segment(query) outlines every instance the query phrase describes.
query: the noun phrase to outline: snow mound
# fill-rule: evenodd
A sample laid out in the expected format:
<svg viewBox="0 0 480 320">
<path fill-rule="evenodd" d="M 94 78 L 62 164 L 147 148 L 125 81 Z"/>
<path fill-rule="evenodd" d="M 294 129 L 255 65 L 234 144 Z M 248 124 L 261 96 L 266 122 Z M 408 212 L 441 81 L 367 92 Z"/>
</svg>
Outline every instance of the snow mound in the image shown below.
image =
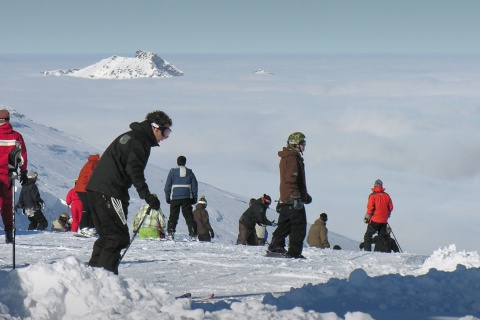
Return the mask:
<svg viewBox="0 0 480 320">
<path fill-rule="evenodd" d="M 258 75 L 273 75 L 275 74 L 267 70 L 262 69 L 258 69 L 254 71 L 253 70 L 253 74 Z"/>
<path fill-rule="evenodd" d="M 43 71 L 42 74 L 46 75 L 63 76 L 61 75 L 94 79 L 123 79 L 146 78 L 167 78 L 184 75 L 184 73 L 154 53 L 137 50 L 135 58 L 113 56 L 81 69 L 58 70 L 48 71 Z"/>
<path fill-rule="evenodd" d="M 431 269 L 435 269 L 445 271 L 454 271 L 457 267 L 457 265 L 463 265 L 468 268 L 480 268 L 480 257 L 477 251 L 471 252 L 464 252 L 466 251 L 457 252 L 455 244 L 452 244 L 447 248 L 437 250 L 429 257 L 425 261 L 421 269 L 421 271 L 425 273 Z"/>
</svg>

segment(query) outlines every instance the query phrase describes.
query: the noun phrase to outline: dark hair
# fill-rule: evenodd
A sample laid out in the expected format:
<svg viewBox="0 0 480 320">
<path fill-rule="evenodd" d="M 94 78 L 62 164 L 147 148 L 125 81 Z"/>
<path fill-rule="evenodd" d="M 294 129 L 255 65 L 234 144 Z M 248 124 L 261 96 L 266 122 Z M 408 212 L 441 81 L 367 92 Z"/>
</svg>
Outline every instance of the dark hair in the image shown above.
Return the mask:
<svg viewBox="0 0 480 320">
<path fill-rule="evenodd" d="M 157 124 L 160 128 L 164 128 L 167 125 L 172 126 L 172 120 L 165 112 L 158 110 L 148 113 L 145 119 L 153 123 Z"/>
<path fill-rule="evenodd" d="M 185 166 L 186 162 L 186 157 L 184 156 L 179 156 L 177 159 L 177 165 L 181 166 Z"/>
</svg>

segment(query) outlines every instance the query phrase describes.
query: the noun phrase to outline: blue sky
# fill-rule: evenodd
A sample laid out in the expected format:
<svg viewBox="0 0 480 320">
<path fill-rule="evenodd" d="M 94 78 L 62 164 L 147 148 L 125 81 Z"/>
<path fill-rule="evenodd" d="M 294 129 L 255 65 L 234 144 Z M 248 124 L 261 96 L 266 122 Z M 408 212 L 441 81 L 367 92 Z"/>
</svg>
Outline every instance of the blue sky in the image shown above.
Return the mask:
<svg viewBox="0 0 480 320">
<path fill-rule="evenodd" d="M 224 0 L 190 1 L 107 0 L 103 1 L 25 0 L 20 1 L 0 0 L 0 53 L 132 53 L 139 49 L 165 54 L 170 53 L 476 53 L 480 52 L 480 42 L 477 34 L 480 29 L 480 1 L 472 0 L 458 1 L 450 0 L 420 1 L 416 0 L 396 1 L 385 0 L 307 1 L 264 0 L 256 1 L 234 1 Z"/>
</svg>

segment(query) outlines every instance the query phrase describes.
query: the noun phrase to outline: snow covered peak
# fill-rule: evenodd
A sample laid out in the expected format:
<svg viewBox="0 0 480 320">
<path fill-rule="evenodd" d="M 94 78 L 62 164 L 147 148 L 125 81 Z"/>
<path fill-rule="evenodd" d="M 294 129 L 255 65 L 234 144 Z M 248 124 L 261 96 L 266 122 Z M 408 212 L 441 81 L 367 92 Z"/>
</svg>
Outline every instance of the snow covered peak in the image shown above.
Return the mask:
<svg viewBox="0 0 480 320">
<path fill-rule="evenodd" d="M 258 69 L 254 71 L 253 70 L 253 74 L 258 75 L 274 75 L 273 73 L 267 70 L 263 69 Z"/>
<path fill-rule="evenodd" d="M 94 64 L 81 69 L 56 70 L 50 71 L 43 71 L 42 75 L 51 75 L 60 76 L 64 75 L 78 77 L 96 79 L 124 79 L 147 78 L 169 78 L 175 76 L 182 76 L 184 73 L 154 53 L 138 50 L 134 58 L 114 56 L 104 59 Z"/>
</svg>

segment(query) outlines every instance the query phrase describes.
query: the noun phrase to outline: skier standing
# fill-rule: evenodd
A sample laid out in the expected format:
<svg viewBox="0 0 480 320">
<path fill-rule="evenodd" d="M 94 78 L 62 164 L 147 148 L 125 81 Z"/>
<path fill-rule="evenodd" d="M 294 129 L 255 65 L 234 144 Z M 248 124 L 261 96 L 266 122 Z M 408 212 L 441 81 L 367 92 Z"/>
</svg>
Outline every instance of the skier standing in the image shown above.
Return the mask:
<svg viewBox="0 0 480 320">
<path fill-rule="evenodd" d="M 277 252 L 284 253 L 285 257 L 290 258 L 305 258 L 302 254 L 303 248 L 303 244 L 306 234 L 307 219 L 304 204 L 308 204 L 312 202 L 312 198 L 307 191 L 304 164 L 302 156 L 306 146 L 305 135 L 300 132 L 294 132 L 288 137 L 287 144 L 278 154 L 281 159 L 279 164 L 280 174 L 280 198 L 277 207 L 279 214 L 278 226 L 272 235 L 272 239 L 268 249 L 269 252 Z M 289 235 L 289 248 L 287 252 L 285 249 L 285 238 Z"/>
<path fill-rule="evenodd" d="M 75 186 L 75 190 L 82 203 L 82 211 L 81 218 L 79 224 L 80 232 L 86 235 L 91 236 L 96 234 L 90 208 L 88 203 L 86 187 L 93 172 L 97 165 L 100 158 L 100 154 L 93 154 L 89 156 L 87 161 L 82 168 L 79 173 L 78 180 Z"/>
<path fill-rule="evenodd" d="M 180 155 L 177 159 L 178 168 L 172 168 L 169 173 L 166 180 L 164 189 L 166 201 L 170 206 L 170 213 L 167 226 L 167 239 L 174 239 L 174 234 L 175 234 L 180 212 L 180 208 L 185 219 L 190 237 L 194 240 L 197 236 L 197 228 L 196 223 L 193 217 L 192 209 L 192 205 L 197 202 L 198 188 L 197 180 L 192 170 L 186 167 L 186 157 Z"/>
<path fill-rule="evenodd" d="M 20 183 L 23 185 L 27 180 L 27 150 L 22 135 L 13 129 L 12 125 L 10 123 L 10 112 L 5 109 L 1 109 L 0 112 L 0 213 L 2 217 L 5 233 L 5 241 L 10 244 L 13 240 L 13 214 L 12 210 L 13 206 L 12 191 L 12 182 L 9 173 L 9 165 L 13 166 L 14 164 L 9 162 L 9 156 L 13 150 L 18 150 L 20 147 Z"/>
<path fill-rule="evenodd" d="M 144 171 L 148 161 L 152 147 L 159 146 L 159 142 L 168 138 L 171 132 L 172 120 L 162 111 L 153 111 L 146 115 L 146 120 L 130 124 L 131 130 L 122 134 L 116 138 L 104 152 L 91 176 L 87 186 L 87 197 L 90 207 L 94 224 L 99 237 L 94 244 L 89 264 L 93 267 L 101 267 L 118 275 L 118 266 L 121 256 L 120 251 L 127 247 L 130 241 L 129 229 L 127 223 L 128 207 L 130 198 L 128 191 L 133 184 L 140 198 L 145 200 L 152 209 L 156 210 L 160 209 L 160 202 L 157 196 L 151 193 L 145 179 Z"/>
<path fill-rule="evenodd" d="M 83 206 L 81 201 L 74 187 L 68 193 L 66 198 L 66 202 L 67 204 L 70 208 L 72 214 L 72 218 L 71 229 L 68 231 L 76 232 L 78 231 L 78 227 L 82 217 Z M 75 186 L 78 182 L 76 179 L 75 184 Z"/>
<path fill-rule="evenodd" d="M 374 183 L 374 187 L 372 188 L 372 192 L 369 196 L 367 203 L 367 211 L 364 218 L 364 222 L 368 224 L 364 237 L 364 251 L 371 251 L 372 239 L 373 235 L 378 232 L 382 237 L 387 237 L 387 233 L 386 229 L 389 218 L 393 209 L 393 204 L 389 194 L 386 193 L 383 187 L 383 182 L 378 178 Z"/>
</svg>

